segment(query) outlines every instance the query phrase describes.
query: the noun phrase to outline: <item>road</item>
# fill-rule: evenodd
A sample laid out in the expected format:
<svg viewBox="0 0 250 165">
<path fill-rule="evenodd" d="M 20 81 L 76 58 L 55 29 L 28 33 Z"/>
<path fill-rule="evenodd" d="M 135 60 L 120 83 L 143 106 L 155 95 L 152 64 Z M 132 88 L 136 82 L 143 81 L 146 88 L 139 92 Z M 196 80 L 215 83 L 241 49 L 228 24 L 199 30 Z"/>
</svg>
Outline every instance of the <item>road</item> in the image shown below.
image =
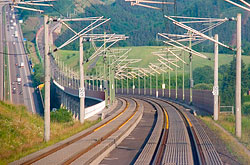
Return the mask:
<svg viewBox="0 0 250 165">
<path fill-rule="evenodd" d="M 0 26 L 1 24 L 0 31 L 0 100 L 4 100 L 4 94 L 3 96 L 4 88 L 4 58 L 3 51 L 4 53 L 3 47 L 4 43 L 3 38 L 4 38 L 3 33 L 3 25 L 4 27 L 3 22 L 3 5 L 0 4 Z"/>
<path fill-rule="evenodd" d="M 22 33 L 20 25 L 18 21 L 15 16 L 14 11 L 13 11 L 8 7 L 10 6 L 6 6 L 5 12 L 6 14 L 6 22 L 4 30 L 5 30 L 7 44 L 8 50 L 9 74 L 9 80 L 11 84 L 11 86 L 10 99 L 13 104 L 22 104 L 26 106 L 30 112 L 35 113 L 36 113 L 40 112 L 37 97 L 34 89 L 32 86 L 31 74 L 28 61 L 28 55 L 25 53 Z M 21 78 L 21 82 L 19 83 L 17 82 L 17 78 Z M 21 63 L 25 63 L 23 67 L 19 67 Z"/>
</svg>

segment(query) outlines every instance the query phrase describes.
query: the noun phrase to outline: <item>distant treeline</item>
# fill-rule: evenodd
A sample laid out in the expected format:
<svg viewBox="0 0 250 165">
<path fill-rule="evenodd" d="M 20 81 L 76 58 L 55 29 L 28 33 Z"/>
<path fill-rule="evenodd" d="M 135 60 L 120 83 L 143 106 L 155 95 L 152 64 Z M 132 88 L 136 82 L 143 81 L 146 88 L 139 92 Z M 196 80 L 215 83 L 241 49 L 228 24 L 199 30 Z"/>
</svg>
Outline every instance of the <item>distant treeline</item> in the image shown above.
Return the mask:
<svg viewBox="0 0 250 165">
<path fill-rule="evenodd" d="M 123 0 L 116 0 L 113 4 L 111 0 L 102 0 L 106 5 L 97 4 L 91 1 L 91 5 L 88 0 L 77 1 L 77 3 L 90 4 L 89 7 L 84 8 L 84 13 L 80 13 L 74 12 L 76 0 L 59 0 L 53 3 L 54 7 L 43 8 L 47 14 L 54 16 L 68 16 L 74 13 L 79 15 L 72 15 L 76 17 L 103 16 L 106 18 L 112 18 L 109 22 L 94 31 L 96 33 L 106 31 L 109 33 L 124 34 L 130 37 L 125 41 L 119 42 L 118 46 L 130 46 L 153 45 L 162 45 L 161 38 L 157 39 L 157 33 L 162 32 L 183 34 L 184 30 L 178 27 L 176 27 L 169 21 L 162 16 L 166 15 L 174 15 L 198 17 L 226 18 L 236 17 L 237 13 L 242 13 L 242 41 L 244 53 L 242 54 L 250 55 L 250 13 L 223 1 L 213 0 L 177 0 L 176 8 L 171 5 L 165 6 L 160 10 L 156 10 L 135 6 L 130 6 L 130 3 Z M 230 45 L 235 46 L 236 21 L 229 21 L 218 27 L 212 31 L 212 35 L 219 33 L 219 40 L 224 43 Z M 211 52 L 213 51 L 213 47 L 212 43 L 205 42 L 205 43 L 196 46 L 195 49 L 199 51 Z M 56 44 L 59 45 L 67 40 L 73 33 L 67 30 L 56 40 Z M 86 22 L 78 22 L 71 25 L 75 30 L 80 30 L 87 25 Z M 78 42 L 75 42 L 65 47 L 65 49 L 70 49 L 74 50 L 79 48 Z M 21 15 L 24 19 L 30 15 L 35 15 L 35 12 L 23 11 Z M 226 49 L 220 48 L 220 53 L 233 53 Z M 201 28 L 201 24 L 200 26 L 195 28 Z"/>
</svg>

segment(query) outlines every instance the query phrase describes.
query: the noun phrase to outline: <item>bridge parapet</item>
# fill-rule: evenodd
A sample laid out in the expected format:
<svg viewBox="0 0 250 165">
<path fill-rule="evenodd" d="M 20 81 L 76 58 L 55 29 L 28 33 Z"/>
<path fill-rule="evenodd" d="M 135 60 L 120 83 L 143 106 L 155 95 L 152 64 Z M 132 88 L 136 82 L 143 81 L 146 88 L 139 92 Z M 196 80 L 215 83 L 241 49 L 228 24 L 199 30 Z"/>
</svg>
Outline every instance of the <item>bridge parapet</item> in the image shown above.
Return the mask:
<svg viewBox="0 0 250 165">
<path fill-rule="evenodd" d="M 211 114 L 213 114 L 213 106 L 214 98 L 211 90 L 193 90 L 193 99 L 192 103 L 193 105 L 206 111 Z M 175 89 L 171 89 L 169 95 L 169 91 L 168 89 L 164 89 L 164 95 L 162 89 L 159 89 L 158 92 L 158 97 L 169 98 L 171 99 L 180 101 L 188 104 L 190 100 L 190 90 L 188 89 L 184 90 L 184 101 L 183 98 L 183 91 L 182 89 L 178 89 L 177 92 L 177 98 L 176 95 L 176 91 Z M 134 91 L 134 95 L 139 95 L 152 96 L 156 97 L 156 89 L 152 89 L 152 93 L 150 95 L 150 89 L 147 88 L 144 93 L 144 89 L 142 88 L 140 89 L 140 93 L 138 88 L 137 87 Z M 127 89 L 121 89 L 117 89 L 116 93 L 119 94 L 128 94 L 132 95 L 133 93 L 133 89 L 131 88 L 130 88 L 127 93 Z"/>
</svg>

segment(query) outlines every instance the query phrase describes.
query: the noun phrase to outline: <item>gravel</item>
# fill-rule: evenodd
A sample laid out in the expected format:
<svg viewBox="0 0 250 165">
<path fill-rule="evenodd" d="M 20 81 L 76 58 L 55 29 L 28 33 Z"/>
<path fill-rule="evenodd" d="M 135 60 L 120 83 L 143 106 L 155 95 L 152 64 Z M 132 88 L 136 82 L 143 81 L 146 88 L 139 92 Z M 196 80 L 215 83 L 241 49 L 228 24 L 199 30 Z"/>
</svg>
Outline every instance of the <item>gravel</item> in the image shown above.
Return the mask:
<svg viewBox="0 0 250 165">
<path fill-rule="evenodd" d="M 220 138 L 220 137 L 209 128 L 208 127 L 201 119 L 197 118 L 200 123 L 210 139 L 214 145 L 215 148 L 220 156 L 223 163 L 223 164 L 228 165 L 239 165 L 240 163 L 237 157 L 236 157 L 229 152 L 227 147 L 225 143 Z"/>
</svg>

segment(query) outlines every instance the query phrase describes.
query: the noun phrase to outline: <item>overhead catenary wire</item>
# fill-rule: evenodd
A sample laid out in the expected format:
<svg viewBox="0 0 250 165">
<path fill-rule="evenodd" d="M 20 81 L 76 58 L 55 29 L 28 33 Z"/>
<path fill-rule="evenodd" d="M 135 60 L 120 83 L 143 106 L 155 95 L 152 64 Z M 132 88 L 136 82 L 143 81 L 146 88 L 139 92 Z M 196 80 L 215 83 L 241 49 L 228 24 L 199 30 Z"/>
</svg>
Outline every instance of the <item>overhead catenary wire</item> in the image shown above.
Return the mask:
<svg viewBox="0 0 250 165">
<path fill-rule="evenodd" d="M 230 0 L 223 0 L 230 3 L 245 10 L 250 11 L 250 8 L 245 7 L 245 6 L 240 5 L 237 3 Z M 248 4 L 246 5 L 250 7 L 250 4 L 249 4 L 246 2 L 242 0 L 239 0 L 245 4 Z"/>
<path fill-rule="evenodd" d="M 186 25 L 177 21 L 169 16 L 164 16 L 173 22 L 173 24 L 174 24 L 187 30 L 191 32 L 201 36 L 206 39 L 207 39 L 219 44 L 220 45 L 227 48 L 231 50 L 232 50 L 234 49 L 229 46 L 222 43 L 218 41 L 215 41 L 213 38 L 209 37 L 206 35 Z"/>
</svg>

